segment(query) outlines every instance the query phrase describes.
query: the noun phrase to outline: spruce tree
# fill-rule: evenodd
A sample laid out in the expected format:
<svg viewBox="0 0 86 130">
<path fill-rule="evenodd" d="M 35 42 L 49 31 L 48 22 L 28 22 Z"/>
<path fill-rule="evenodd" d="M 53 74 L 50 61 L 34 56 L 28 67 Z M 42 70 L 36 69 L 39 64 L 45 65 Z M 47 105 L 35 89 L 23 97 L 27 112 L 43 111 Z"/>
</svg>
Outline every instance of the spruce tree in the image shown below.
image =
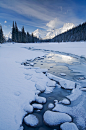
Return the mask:
<svg viewBox="0 0 86 130">
<path fill-rule="evenodd" d="M 14 21 L 13 22 L 12 33 L 12 41 L 15 42 L 15 32 Z"/>
<path fill-rule="evenodd" d="M 22 28 L 22 43 L 26 43 L 26 34 L 24 29 L 24 25 Z"/>
<path fill-rule="evenodd" d="M 18 42 L 18 32 L 17 23 L 15 21 L 15 42 Z"/>
<path fill-rule="evenodd" d="M 34 37 L 32 32 L 32 43 L 34 43 Z"/>
<path fill-rule="evenodd" d="M 2 44 L 4 41 L 3 35 L 2 26 L 0 24 L 0 43 Z"/>
</svg>

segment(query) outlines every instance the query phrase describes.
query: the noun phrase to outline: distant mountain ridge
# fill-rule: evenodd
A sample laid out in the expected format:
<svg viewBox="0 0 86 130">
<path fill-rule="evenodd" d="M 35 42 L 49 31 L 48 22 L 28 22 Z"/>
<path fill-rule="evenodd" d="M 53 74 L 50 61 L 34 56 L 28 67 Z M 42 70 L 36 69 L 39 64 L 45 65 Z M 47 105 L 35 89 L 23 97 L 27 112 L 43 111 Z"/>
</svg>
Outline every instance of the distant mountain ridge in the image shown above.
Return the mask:
<svg viewBox="0 0 86 130">
<path fill-rule="evenodd" d="M 33 35 L 37 37 L 37 38 L 44 39 L 51 39 L 60 34 L 67 31 L 68 30 L 73 28 L 74 27 L 76 26 L 72 23 L 65 23 L 62 28 L 56 29 L 51 29 L 50 31 L 46 31 L 39 29 L 35 30 L 33 33 Z"/>
</svg>

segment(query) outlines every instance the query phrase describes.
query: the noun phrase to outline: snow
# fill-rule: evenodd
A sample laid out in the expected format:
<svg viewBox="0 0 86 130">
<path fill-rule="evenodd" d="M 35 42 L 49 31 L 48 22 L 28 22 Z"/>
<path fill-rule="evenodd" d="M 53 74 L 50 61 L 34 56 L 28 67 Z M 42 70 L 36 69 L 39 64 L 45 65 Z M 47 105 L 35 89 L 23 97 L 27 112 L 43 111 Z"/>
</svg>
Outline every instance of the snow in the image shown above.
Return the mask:
<svg viewBox="0 0 86 130">
<path fill-rule="evenodd" d="M 57 28 L 48 30 L 46 31 L 39 29 L 35 30 L 33 33 L 33 35 L 39 37 L 37 38 L 50 39 L 56 36 L 57 35 L 62 33 L 68 30 L 73 28 L 75 25 L 72 23 L 66 23 L 63 25 L 64 26 L 58 29 Z"/>
<path fill-rule="evenodd" d="M 86 91 L 86 87 L 84 87 L 79 90 Z"/>
<path fill-rule="evenodd" d="M 46 93 L 51 93 L 55 87 L 46 87 L 46 90 L 43 92 L 45 93 L 48 94 Z"/>
<path fill-rule="evenodd" d="M 57 126 L 59 124 L 66 122 L 71 122 L 72 120 L 72 119 L 69 115 L 64 113 L 54 112 L 47 110 L 44 114 L 43 116 L 44 120 L 45 123 L 50 126 Z"/>
<path fill-rule="evenodd" d="M 22 108 L 23 108 L 23 110 L 29 113 L 32 113 L 33 111 L 33 107 L 34 106 L 30 105 L 28 102 L 24 104 Z"/>
<path fill-rule="evenodd" d="M 48 105 L 49 110 L 50 108 L 51 110 L 54 106 L 54 104 L 50 103 Z"/>
<path fill-rule="evenodd" d="M 66 113 L 73 117 L 73 120 L 75 117 L 75 122 L 77 125 L 77 127 L 79 127 L 83 129 L 85 129 L 86 127 L 86 122 L 85 124 L 86 116 L 86 111 L 84 106 L 86 101 L 86 96 L 85 95 L 81 95 L 83 96 L 78 99 L 77 100 L 75 103 L 76 105 L 73 106 L 72 104 L 71 108 L 69 105 L 69 108 L 67 104 L 67 106 L 65 106 L 62 104 L 60 104 L 56 103 L 54 109 L 53 107 L 53 111 L 61 112 Z"/>
<path fill-rule="evenodd" d="M 22 124 L 22 121 L 27 112 L 31 113 L 33 110 L 33 106 L 29 105 L 31 101 L 35 101 L 36 95 L 43 91 L 48 92 L 52 92 L 54 88 L 55 87 L 50 87 L 52 86 L 54 82 L 50 83 L 52 81 L 48 81 L 53 78 L 56 81 L 63 81 L 61 78 L 57 77 L 50 76 L 50 73 L 47 77 L 42 73 L 41 69 L 40 72 L 38 67 L 26 66 L 20 64 L 23 63 L 31 59 L 32 63 L 34 58 L 43 56 L 47 53 L 43 51 L 32 51 L 25 48 L 31 48 L 33 47 L 37 49 L 50 50 L 61 52 L 61 55 L 64 51 L 64 54 L 68 54 L 73 56 L 76 57 L 84 55 L 85 59 L 86 57 L 86 42 L 77 42 L 71 43 L 72 42 L 65 43 L 67 42 L 64 43 L 45 43 L 47 44 L 42 43 L 37 44 L 35 43 L 31 44 L 13 43 L 15 44 L 9 43 L 1 44 L 0 47 L 0 130 L 16 130 L 23 129 L 23 128 L 19 126 Z M 75 99 L 79 102 L 74 105 L 76 106 L 68 107 L 70 105 L 65 106 L 61 104 L 56 103 L 55 106 L 54 110 L 62 112 L 67 113 L 75 118 L 78 125 L 85 129 L 86 128 L 85 124 L 86 116 L 86 112 L 84 106 L 86 101 L 86 97 L 84 94 L 82 98 L 82 94 L 85 93 L 81 91 L 84 89 L 85 91 L 85 88 L 79 88 L 74 89 L 75 87 L 73 83 L 70 88 L 74 91 L 71 95 L 67 96 L 70 100 L 76 102 Z M 84 63 L 82 68 L 81 69 L 79 64 L 77 69 L 75 65 L 73 67 L 69 66 L 71 70 L 75 70 L 80 72 L 84 75 L 86 75 L 85 68 L 86 67 L 85 63 Z M 69 85 L 65 87 L 69 88 Z M 59 84 L 58 87 L 60 87 Z"/>
<path fill-rule="evenodd" d="M 55 87 L 56 86 L 56 82 L 54 81 L 49 80 L 47 83 L 47 86 L 51 87 Z"/>
<path fill-rule="evenodd" d="M 63 130 L 78 130 L 77 126 L 73 123 L 65 122 L 67 123 L 64 123 L 59 127 Z"/>
<path fill-rule="evenodd" d="M 35 84 L 36 89 L 42 92 L 45 91 L 45 86 L 42 85 L 42 82 L 39 86 L 39 84 Z"/>
<path fill-rule="evenodd" d="M 65 98 L 66 99 L 64 99 L 61 101 L 58 102 L 66 105 L 69 105 L 70 103 L 70 101 L 69 100 Z"/>
<path fill-rule="evenodd" d="M 46 103 L 46 98 L 45 97 L 41 97 L 37 95 L 35 97 L 35 101 L 39 103 Z"/>
<path fill-rule="evenodd" d="M 28 125 L 32 126 L 36 126 L 39 122 L 36 116 L 32 114 L 30 114 L 24 118 L 24 122 Z"/>
<path fill-rule="evenodd" d="M 65 79 L 55 76 L 49 73 L 47 73 L 47 77 L 56 81 L 59 82 L 59 83 L 62 88 L 69 89 L 74 89 L 75 87 L 75 82 Z"/>
<path fill-rule="evenodd" d="M 34 107 L 32 108 L 38 109 L 42 109 L 43 107 L 43 105 L 35 103 L 31 105 Z"/>
<path fill-rule="evenodd" d="M 39 44 L 41 43 L 37 44 L 33 43 L 34 44 L 29 44 L 29 47 L 34 47 L 36 49 L 42 49 L 45 50 L 43 49 L 47 50 L 51 50 L 61 52 L 61 53 L 64 52 L 64 54 L 69 54 L 71 57 L 71 53 L 74 57 L 75 55 L 80 56 L 84 55 L 85 59 L 86 57 L 86 48 L 85 50 L 86 46 L 86 42 L 81 42 L 83 41 L 79 42 L 65 42 L 59 43 L 53 42 L 55 43 L 48 43 L 44 44 L 46 43 L 43 43 Z"/>
<path fill-rule="evenodd" d="M 0 129 L 3 130 L 8 129 L 12 130 L 16 130 L 19 129 L 20 125 L 22 124 L 22 120 L 26 113 L 26 111 L 30 111 L 29 109 L 29 101 L 35 100 L 35 93 L 36 89 L 35 86 L 35 82 L 30 81 L 32 80 L 27 80 L 25 77 L 26 70 L 23 65 L 21 65 L 21 63 L 28 59 L 34 58 L 40 55 L 41 56 L 42 56 L 46 53 L 40 52 L 33 52 L 28 50 L 24 48 L 24 44 L 15 44 L 5 43 L 7 44 L 2 44 L 0 48 L 0 87 L 0 112 Z M 27 71 L 31 73 L 35 74 L 35 70 L 29 69 Z M 26 103 L 27 101 L 28 103 Z M 4 124 L 5 122 L 5 126 Z"/>
<path fill-rule="evenodd" d="M 45 73 L 49 70 L 45 69 L 36 69 L 36 72 L 39 73 L 44 72 Z"/>
<path fill-rule="evenodd" d="M 66 74 L 64 73 L 60 73 L 61 76 L 66 76 Z"/>
<path fill-rule="evenodd" d="M 34 66 L 34 63 L 30 63 L 31 66 Z"/>
<path fill-rule="evenodd" d="M 75 90 L 74 88 L 72 92 L 74 92 L 68 96 L 66 97 L 69 99 L 71 100 L 69 101 L 73 101 L 77 99 L 82 93 L 82 92 L 79 88 L 75 88 Z"/>
</svg>

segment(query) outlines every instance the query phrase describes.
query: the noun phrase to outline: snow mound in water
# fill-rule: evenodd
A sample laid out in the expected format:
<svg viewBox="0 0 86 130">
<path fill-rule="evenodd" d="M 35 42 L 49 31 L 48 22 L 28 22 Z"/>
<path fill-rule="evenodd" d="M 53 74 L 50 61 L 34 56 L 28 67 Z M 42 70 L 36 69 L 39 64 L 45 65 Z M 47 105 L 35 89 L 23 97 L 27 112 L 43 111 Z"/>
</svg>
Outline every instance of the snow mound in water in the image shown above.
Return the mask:
<svg viewBox="0 0 86 130">
<path fill-rule="evenodd" d="M 28 125 L 32 126 L 36 126 L 39 122 L 36 116 L 32 114 L 30 114 L 24 118 L 24 122 Z"/>
<path fill-rule="evenodd" d="M 77 126 L 73 123 L 65 122 L 67 123 L 64 123 L 59 127 L 63 130 L 78 130 Z"/>
<path fill-rule="evenodd" d="M 44 119 L 44 121 L 47 125 L 52 126 L 57 126 L 59 124 L 66 122 L 71 122 L 72 120 L 72 119 L 69 115 L 64 113 L 54 112 L 48 110 L 48 111 L 45 112 L 43 117 Z"/>
<path fill-rule="evenodd" d="M 51 109 L 54 107 L 54 104 L 50 103 L 49 102 L 48 108 Z"/>
<path fill-rule="evenodd" d="M 60 84 L 62 88 L 69 89 L 74 89 L 75 87 L 75 82 L 65 79 L 55 76 L 49 73 L 47 73 L 47 77 L 56 81 L 60 83 L 58 84 Z"/>
<path fill-rule="evenodd" d="M 35 100 L 36 102 L 41 103 L 46 103 L 46 98 L 45 97 L 41 97 L 37 95 L 36 94 Z"/>
<path fill-rule="evenodd" d="M 64 99 L 61 101 L 58 102 L 66 105 L 69 105 L 70 103 L 70 101 L 69 100 L 65 98 L 66 99 Z"/>
<path fill-rule="evenodd" d="M 44 108 L 43 107 L 43 105 L 34 103 L 33 105 L 32 103 L 33 108 L 40 109 Z"/>
</svg>

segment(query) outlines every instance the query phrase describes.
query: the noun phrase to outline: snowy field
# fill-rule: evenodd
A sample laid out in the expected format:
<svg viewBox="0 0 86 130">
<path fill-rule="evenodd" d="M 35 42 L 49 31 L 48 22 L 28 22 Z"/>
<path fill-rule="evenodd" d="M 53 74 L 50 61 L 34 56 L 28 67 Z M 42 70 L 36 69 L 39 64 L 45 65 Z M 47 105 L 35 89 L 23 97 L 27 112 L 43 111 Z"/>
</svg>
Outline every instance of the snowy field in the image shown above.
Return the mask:
<svg viewBox="0 0 86 130">
<path fill-rule="evenodd" d="M 23 130 L 23 127 L 21 126 L 23 118 L 27 113 L 32 113 L 34 108 L 42 109 L 43 105 L 42 104 L 46 102 L 46 98 L 40 97 L 37 94 L 46 90 L 46 92 L 50 92 L 54 89 L 50 86 L 55 86 L 56 82 L 54 82 L 59 80 L 60 85 L 67 89 L 69 89 L 69 85 L 70 86 L 72 90 L 72 94 L 66 97 L 69 99 L 70 100 L 64 99 L 64 100 L 59 103 L 58 104 L 58 100 L 54 105 L 55 105 L 54 109 L 52 103 L 49 107 L 53 107 L 52 111 L 46 111 L 44 115 L 44 120 L 47 125 L 54 125 L 63 124 L 60 126 L 62 130 L 78 130 L 78 126 L 76 126 L 72 121 L 72 117 L 70 116 L 75 116 L 79 125 L 80 122 L 82 129 L 85 130 L 86 128 L 86 112 L 83 106 L 86 101 L 86 97 L 84 93 L 83 98 L 82 96 L 82 92 L 85 93 L 86 88 L 80 88 L 82 87 L 78 84 L 76 88 L 75 86 L 75 82 L 71 81 L 64 80 L 58 77 L 56 77 L 50 74 L 45 75 L 41 72 L 45 72 L 48 70 L 34 67 L 32 62 L 31 67 L 21 65 L 22 62 L 26 62 L 26 60 L 32 60 L 36 58 L 37 57 L 42 57 L 47 54 L 45 50 L 45 52 L 41 51 L 34 51 L 26 49 L 30 47 L 31 48 L 57 51 L 74 56 L 76 55 L 81 57 L 86 58 L 86 42 L 75 42 L 71 43 L 38 43 L 26 44 L 14 43 L 16 44 L 10 43 L 0 44 L 0 130 Z M 29 114 L 29 115 L 30 116 L 25 118 L 26 124 L 30 124 L 35 126 L 38 122 L 38 120 L 33 114 Z M 71 102 L 77 99 L 81 94 L 81 100 L 79 104 L 69 108 L 68 107 L 63 105 L 64 104 L 69 104 L 69 100 L 72 101 Z M 82 68 L 78 68 L 78 69 L 73 67 L 72 69 L 77 69 L 77 71 L 82 71 L 86 76 L 86 71 Z M 37 101 L 41 104 L 35 104 L 33 105 L 29 104 L 33 101 Z M 50 79 L 54 79 L 55 81 L 53 81 Z M 48 120 L 49 117 L 52 120 Z M 81 114 L 81 116 L 77 115 Z M 58 119 L 56 118 L 59 117 Z"/>
</svg>

